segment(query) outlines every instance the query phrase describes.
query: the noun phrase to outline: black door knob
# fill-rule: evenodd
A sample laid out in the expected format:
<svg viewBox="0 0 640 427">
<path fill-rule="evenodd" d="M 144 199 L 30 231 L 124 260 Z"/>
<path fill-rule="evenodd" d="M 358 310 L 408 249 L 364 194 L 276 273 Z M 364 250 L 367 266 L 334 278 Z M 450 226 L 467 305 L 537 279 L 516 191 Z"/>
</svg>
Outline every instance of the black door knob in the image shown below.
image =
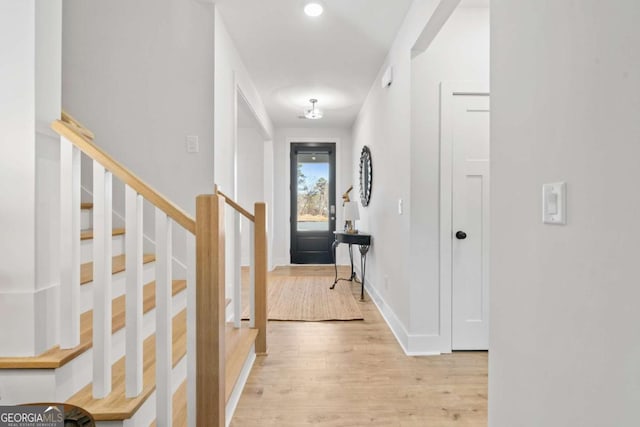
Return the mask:
<svg viewBox="0 0 640 427">
<path fill-rule="evenodd" d="M 455 235 L 457 239 L 463 240 L 466 239 L 467 235 L 464 231 L 457 231 Z"/>
</svg>

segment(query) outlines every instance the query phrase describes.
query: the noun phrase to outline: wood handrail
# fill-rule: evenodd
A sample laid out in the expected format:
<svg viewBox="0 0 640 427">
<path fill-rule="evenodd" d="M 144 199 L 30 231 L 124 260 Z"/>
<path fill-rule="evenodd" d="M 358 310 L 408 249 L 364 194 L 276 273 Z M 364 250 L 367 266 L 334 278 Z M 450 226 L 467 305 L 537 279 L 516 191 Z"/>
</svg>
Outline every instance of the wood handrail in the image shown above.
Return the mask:
<svg viewBox="0 0 640 427">
<path fill-rule="evenodd" d="M 62 136 L 66 138 L 88 156 L 99 163 L 114 175 L 141 195 L 155 206 L 164 212 L 177 223 L 190 232 L 195 235 L 196 229 L 196 225 L 195 220 L 180 208 L 143 181 L 137 176 L 115 160 L 100 148 L 93 143 L 87 136 L 83 134 L 78 126 L 60 120 L 56 120 L 51 124 L 52 129 Z"/>
<path fill-rule="evenodd" d="M 245 209 L 232 199 L 221 191 L 216 188 L 216 193 L 224 198 L 226 203 L 248 219 L 253 222 L 255 222 L 255 216 Z"/>
<path fill-rule="evenodd" d="M 61 115 L 61 120 L 66 123 L 70 124 L 78 128 L 79 133 L 87 139 L 94 141 L 95 137 L 94 133 L 87 128 L 67 112 L 64 110 L 62 110 Z"/>
</svg>

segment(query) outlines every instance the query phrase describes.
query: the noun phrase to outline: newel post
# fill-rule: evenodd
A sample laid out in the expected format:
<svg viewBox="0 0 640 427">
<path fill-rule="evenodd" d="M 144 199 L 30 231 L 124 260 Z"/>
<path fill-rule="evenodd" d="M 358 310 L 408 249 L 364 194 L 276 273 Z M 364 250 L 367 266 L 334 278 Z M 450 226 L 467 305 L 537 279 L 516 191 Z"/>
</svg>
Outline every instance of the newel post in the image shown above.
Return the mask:
<svg viewBox="0 0 640 427">
<path fill-rule="evenodd" d="M 224 199 L 216 194 L 198 196 L 196 200 L 196 401 L 196 426 L 225 426 L 225 312 L 225 251 L 224 218 Z"/>
<path fill-rule="evenodd" d="M 254 235 L 255 247 L 255 326 L 258 330 L 258 334 L 255 346 L 257 354 L 267 354 L 267 298 L 267 258 L 267 212 L 265 203 L 255 203 L 254 207 L 255 219 Z"/>
</svg>

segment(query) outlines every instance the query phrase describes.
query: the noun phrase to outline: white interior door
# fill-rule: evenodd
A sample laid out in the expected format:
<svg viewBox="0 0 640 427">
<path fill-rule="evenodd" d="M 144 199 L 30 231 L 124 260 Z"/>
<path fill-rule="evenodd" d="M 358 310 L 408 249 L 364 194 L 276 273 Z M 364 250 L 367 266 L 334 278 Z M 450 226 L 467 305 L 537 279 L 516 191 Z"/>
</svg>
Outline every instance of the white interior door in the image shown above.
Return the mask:
<svg viewBox="0 0 640 427">
<path fill-rule="evenodd" d="M 490 131 L 489 96 L 485 93 L 453 93 L 452 98 L 452 191 L 452 350 L 487 350 L 489 330 L 489 201 Z"/>
</svg>

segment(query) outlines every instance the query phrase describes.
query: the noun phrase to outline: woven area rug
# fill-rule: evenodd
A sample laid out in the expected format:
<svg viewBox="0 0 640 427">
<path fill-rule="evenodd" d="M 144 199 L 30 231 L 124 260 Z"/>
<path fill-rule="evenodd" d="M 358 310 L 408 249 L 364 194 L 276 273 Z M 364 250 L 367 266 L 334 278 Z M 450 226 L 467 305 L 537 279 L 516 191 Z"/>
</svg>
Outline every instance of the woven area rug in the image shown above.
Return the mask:
<svg viewBox="0 0 640 427">
<path fill-rule="evenodd" d="M 278 277 L 271 276 L 268 282 L 268 320 L 300 321 L 360 320 L 364 318 L 348 284 L 341 282 L 332 291 L 329 287 L 334 279 L 326 276 L 300 276 Z M 246 306 L 243 312 L 243 318 L 247 319 L 250 311 Z"/>
</svg>

